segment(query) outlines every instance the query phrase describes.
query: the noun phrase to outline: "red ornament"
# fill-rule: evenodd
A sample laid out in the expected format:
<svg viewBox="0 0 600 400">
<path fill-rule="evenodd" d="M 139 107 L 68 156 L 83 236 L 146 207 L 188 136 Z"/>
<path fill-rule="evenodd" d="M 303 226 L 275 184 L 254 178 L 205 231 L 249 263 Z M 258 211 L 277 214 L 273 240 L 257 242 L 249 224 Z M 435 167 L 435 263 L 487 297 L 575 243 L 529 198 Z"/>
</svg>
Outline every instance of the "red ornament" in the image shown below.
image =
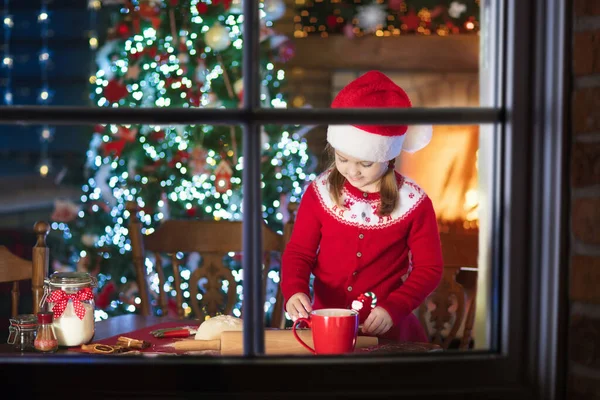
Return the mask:
<svg viewBox="0 0 600 400">
<path fill-rule="evenodd" d="M 173 156 L 171 160 L 168 164 L 170 168 L 174 168 L 178 162 L 187 162 L 188 158 L 189 158 L 189 154 L 187 151 L 179 150 L 173 155 Z"/>
<path fill-rule="evenodd" d="M 215 190 L 220 193 L 224 193 L 231 189 L 231 180 L 233 173 L 233 171 L 230 166 L 228 162 L 224 160 L 222 160 L 217 167 L 215 171 Z"/>
<path fill-rule="evenodd" d="M 105 130 L 105 126 L 101 125 L 100 126 L 99 124 L 94 127 L 94 133 L 103 133 Z"/>
<path fill-rule="evenodd" d="M 186 215 L 189 217 L 195 217 L 197 213 L 197 208 L 195 207 L 193 207 L 189 209 L 186 209 Z"/>
<path fill-rule="evenodd" d="M 404 0 L 388 0 L 388 7 L 390 10 L 399 11 L 401 7 Z"/>
<path fill-rule="evenodd" d="M 109 142 L 102 145 L 102 148 L 105 156 L 112 154 L 116 155 L 114 156 L 116 157 L 120 157 L 124 148 L 126 144 L 126 140 L 117 140 L 115 141 Z"/>
<path fill-rule="evenodd" d="M 179 0 L 170 0 L 170 4 L 172 7 L 176 7 L 178 4 Z"/>
<path fill-rule="evenodd" d="M 117 34 L 122 38 L 125 39 L 129 37 L 130 35 L 130 27 L 124 22 L 120 22 L 122 23 L 117 24 L 116 29 Z"/>
<path fill-rule="evenodd" d="M 154 59 L 156 56 L 157 52 L 157 48 L 156 46 L 152 46 L 147 48 L 143 51 L 152 59 Z"/>
<path fill-rule="evenodd" d="M 108 84 L 104 90 L 104 96 L 110 103 L 114 103 L 126 97 L 129 93 L 125 85 L 124 85 L 119 81 L 113 78 Z"/>
<path fill-rule="evenodd" d="M 185 38 L 180 38 L 179 49 L 180 52 L 188 52 L 188 48 L 186 43 Z"/>
<path fill-rule="evenodd" d="M 158 64 L 163 64 L 165 63 L 169 60 L 170 54 L 166 53 L 161 53 L 163 54 L 160 54 L 157 61 L 160 63 Z"/>
<path fill-rule="evenodd" d="M 420 24 L 421 20 L 419 16 L 415 14 L 414 10 L 411 9 L 411 11 L 405 15 L 400 17 L 400 19 L 405 26 L 406 24 L 406 30 L 409 31 L 413 31 L 417 30 Z"/>
<path fill-rule="evenodd" d="M 331 15 L 326 17 L 326 24 L 330 30 L 334 30 L 337 26 L 338 25 L 337 18 L 335 15 Z"/>
<path fill-rule="evenodd" d="M 141 57 L 144 53 L 145 52 L 137 52 L 133 54 L 130 54 L 130 64 L 136 63 Z"/>
<path fill-rule="evenodd" d="M 180 77 L 169 77 L 165 79 L 165 86 L 169 88 L 170 88 L 174 83 L 179 82 L 183 79 Z"/>
<path fill-rule="evenodd" d="M 102 291 L 97 294 L 95 302 L 97 308 L 101 309 L 105 309 L 109 306 L 112 295 L 116 290 L 114 282 L 110 281 L 103 287 Z"/>
<path fill-rule="evenodd" d="M 162 21 L 159 16 L 150 19 L 151 21 L 152 27 L 156 30 L 158 30 L 160 28 Z"/>
<path fill-rule="evenodd" d="M 150 134 L 150 138 L 153 140 L 158 141 L 164 140 L 165 136 L 165 132 L 161 130 L 162 131 L 155 131 Z"/>
<path fill-rule="evenodd" d="M 200 107 L 202 93 L 199 91 L 193 92 L 195 91 L 191 90 L 187 92 L 189 103 L 194 107 Z"/>
<path fill-rule="evenodd" d="M 117 135 L 118 137 L 126 142 L 134 142 L 138 132 L 138 128 L 132 128 L 120 127 L 119 126 Z"/>
<path fill-rule="evenodd" d="M 199 14 L 201 15 L 205 14 L 208 10 L 208 7 L 206 3 L 200 2 L 198 4 L 197 2 L 196 8 Z M 216 3 L 215 4 L 216 6 Z"/>
</svg>

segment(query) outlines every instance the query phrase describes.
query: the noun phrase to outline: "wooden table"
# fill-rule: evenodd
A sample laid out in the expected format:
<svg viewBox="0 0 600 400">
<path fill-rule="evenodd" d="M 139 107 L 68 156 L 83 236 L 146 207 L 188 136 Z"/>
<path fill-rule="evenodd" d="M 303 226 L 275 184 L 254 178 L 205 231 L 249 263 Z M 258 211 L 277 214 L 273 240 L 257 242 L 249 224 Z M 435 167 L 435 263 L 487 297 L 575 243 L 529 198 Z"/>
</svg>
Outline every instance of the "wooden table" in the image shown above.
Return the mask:
<svg viewBox="0 0 600 400">
<path fill-rule="evenodd" d="M 96 322 L 95 333 L 93 340 L 95 342 L 119 335 L 145 328 L 161 323 L 167 322 L 178 321 L 177 319 L 151 316 L 146 317 L 139 315 L 127 314 L 109 318 Z M 391 353 L 424 352 L 437 351 L 441 350 L 440 346 L 428 343 L 398 343 L 382 340 L 380 340 L 380 345 L 370 353 Z M 24 353 L 16 352 L 11 345 L 4 343 L 0 345 L 0 357 L 15 357 L 36 355 L 45 356 L 45 354 L 28 352 Z M 67 350 L 69 349 L 59 349 L 58 353 L 63 354 L 81 355 L 83 353 Z M 181 320 L 183 325 L 194 325 L 199 323 L 193 320 Z"/>
</svg>

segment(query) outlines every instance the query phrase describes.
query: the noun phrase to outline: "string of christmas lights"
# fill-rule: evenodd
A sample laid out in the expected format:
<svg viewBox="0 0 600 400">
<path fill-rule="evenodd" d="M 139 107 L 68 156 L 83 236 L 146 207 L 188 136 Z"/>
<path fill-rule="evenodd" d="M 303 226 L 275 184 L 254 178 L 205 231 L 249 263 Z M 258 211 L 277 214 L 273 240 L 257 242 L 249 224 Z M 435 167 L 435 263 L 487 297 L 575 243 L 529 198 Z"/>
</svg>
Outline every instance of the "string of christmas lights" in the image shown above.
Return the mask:
<svg viewBox="0 0 600 400">
<path fill-rule="evenodd" d="M 14 23 L 12 15 L 10 13 L 10 0 L 4 0 L 3 10 L 4 48 L 4 52 L 2 60 L 2 67 L 6 70 L 5 79 L 5 85 L 3 97 L 4 103 L 6 105 L 13 105 L 12 83 L 12 79 L 13 57 L 10 51 L 11 34 Z"/>
<path fill-rule="evenodd" d="M 41 88 L 38 97 L 38 102 L 43 105 L 49 105 L 51 101 L 51 93 L 49 88 L 48 75 L 48 71 L 51 60 L 48 47 L 49 27 L 50 18 L 47 6 L 47 0 L 42 0 L 41 8 L 38 17 L 38 24 L 40 25 L 41 45 L 41 50 L 38 56 L 41 74 Z M 40 132 L 41 151 L 40 155 L 39 172 L 42 177 L 46 177 L 50 173 L 51 163 L 48 153 L 49 142 L 53 139 L 54 132 L 54 128 L 47 125 L 43 125 Z"/>
<path fill-rule="evenodd" d="M 326 38 L 330 35 L 342 34 L 349 38 L 359 37 L 372 34 L 379 37 L 399 36 L 403 34 L 432 35 L 445 36 L 455 34 L 471 34 L 479 32 L 479 24 L 480 0 L 314 0 L 296 0 L 296 15 L 294 19 L 295 26 L 294 37 L 301 38 L 316 34 Z"/>
</svg>

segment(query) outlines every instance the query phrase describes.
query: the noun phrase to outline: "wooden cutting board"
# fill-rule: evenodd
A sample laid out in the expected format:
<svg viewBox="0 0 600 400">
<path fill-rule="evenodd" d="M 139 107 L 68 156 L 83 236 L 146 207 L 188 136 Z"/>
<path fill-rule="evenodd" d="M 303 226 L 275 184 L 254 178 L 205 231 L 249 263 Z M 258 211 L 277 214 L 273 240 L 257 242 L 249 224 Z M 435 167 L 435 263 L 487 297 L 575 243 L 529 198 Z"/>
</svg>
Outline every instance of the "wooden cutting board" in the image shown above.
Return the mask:
<svg viewBox="0 0 600 400">
<path fill-rule="evenodd" d="M 221 340 L 194 340 L 192 339 L 179 341 L 175 343 L 177 349 L 187 351 L 210 350 L 220 350 L 221 355 L 243 355 L 243 332 L 239 331 L 227 331 L 221 333 Z M 307 355 L 312 354 L 306 349 L 295 339 L 291 330 L 265 330 L 265 354 L 270 355 Z M 378 337 L 358 336 L 356 346 L 356 348 L 363 348 L 378 345 Z M 297 330 L 298 334 L 309 346 L 313 347 L 312 331 L 308 329 L 306 330 Z"/>
</svg>

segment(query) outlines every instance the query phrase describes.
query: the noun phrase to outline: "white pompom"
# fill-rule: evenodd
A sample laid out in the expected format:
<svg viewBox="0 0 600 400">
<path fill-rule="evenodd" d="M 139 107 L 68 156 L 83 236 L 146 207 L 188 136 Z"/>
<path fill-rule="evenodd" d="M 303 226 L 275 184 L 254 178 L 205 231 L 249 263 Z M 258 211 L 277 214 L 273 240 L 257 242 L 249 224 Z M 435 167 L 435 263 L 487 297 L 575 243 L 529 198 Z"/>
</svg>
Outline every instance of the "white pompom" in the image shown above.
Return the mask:
<svg viewBox="0 0 600 400">
<path fill-rule="evenodd" d="M 427 146 L 430 142 L 432 137 L 433 127 L 429 125 L 416 125 L 414 126 L 409 126 L 407 131 L 404 136 L 405 136 L 402 147 L 402 150 L 410 153 L 414 153 L 418 151 Z"/>
</svg>

